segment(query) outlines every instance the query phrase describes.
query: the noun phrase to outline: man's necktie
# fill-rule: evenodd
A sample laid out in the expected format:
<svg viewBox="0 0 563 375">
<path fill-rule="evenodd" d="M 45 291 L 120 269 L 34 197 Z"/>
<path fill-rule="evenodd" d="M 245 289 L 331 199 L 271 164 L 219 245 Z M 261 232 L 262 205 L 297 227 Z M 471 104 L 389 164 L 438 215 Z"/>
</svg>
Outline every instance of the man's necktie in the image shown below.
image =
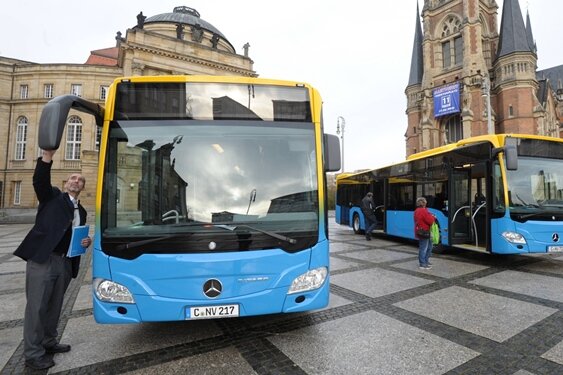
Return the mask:
<svg viewBox="0 0 563 375">
<path fill-rule="evenodd" d="M 78 201 L 73 198 L 71 198 L 74 208 L 74 212 L 73 227 L 81 225 L 80 224 L 80 217 L 78 205 Z"/>
</svg>

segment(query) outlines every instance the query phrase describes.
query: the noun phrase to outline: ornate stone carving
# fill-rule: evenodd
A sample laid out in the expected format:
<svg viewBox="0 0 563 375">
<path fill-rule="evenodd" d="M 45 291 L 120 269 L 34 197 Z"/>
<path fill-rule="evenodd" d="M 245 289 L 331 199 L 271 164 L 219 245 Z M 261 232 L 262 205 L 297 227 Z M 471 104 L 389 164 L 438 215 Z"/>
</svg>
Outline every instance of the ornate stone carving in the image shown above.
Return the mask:
<svg viewBox="0 0 563 375">
<path fill-rule="evenodd" d="M 213 46 L 211 47 L 216 49 L 219 41 L 220 40 L 220 36 L 219 35 L 215 33 L 213 36 L 211 40 L 212 45 Z"/>
<path fill-rule="evenodd" d="M 177 24 L 176 27 L 176 34 L 178 39 L 184 39 L 184 26 L 181 24 Z"/>
<path fill-rule="evenodd" d="M 203 37 L 203 29 L 202 29 L 200 24 L 198 23 L 192 26 L 191 27 L 191 40 L 199 43 L 202 41 Z"/>
<path fill-rule="evenodd" d="M 143 29 L 145 20 L 147 17 L 143 15 L 142 10 L 137 16 L 137 26 L 139 29 Z"/>
</svg>

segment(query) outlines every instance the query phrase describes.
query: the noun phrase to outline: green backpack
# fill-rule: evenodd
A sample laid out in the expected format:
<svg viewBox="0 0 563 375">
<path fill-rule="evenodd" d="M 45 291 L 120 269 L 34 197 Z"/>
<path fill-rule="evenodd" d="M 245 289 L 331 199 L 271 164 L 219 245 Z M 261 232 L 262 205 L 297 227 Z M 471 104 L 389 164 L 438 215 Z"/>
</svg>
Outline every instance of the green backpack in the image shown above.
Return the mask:
<svg viewBox="0 0 563 375">
<path fill-rule="evenodd" d="M 435 245 L 440 243 L 440 231 L 438 225 L 435 223 L 433 223 L 430 228 L 430 237 L 432 241 L 432 245 L 433 243 Z"/>
</svg>

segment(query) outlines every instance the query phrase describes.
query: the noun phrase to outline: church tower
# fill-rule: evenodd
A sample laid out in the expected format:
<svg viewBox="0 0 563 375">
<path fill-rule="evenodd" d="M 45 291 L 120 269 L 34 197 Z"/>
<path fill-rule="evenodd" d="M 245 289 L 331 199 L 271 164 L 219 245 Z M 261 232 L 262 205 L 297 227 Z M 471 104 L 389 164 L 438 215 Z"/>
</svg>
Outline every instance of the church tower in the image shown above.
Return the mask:
<svg viewBox="0 0 563 375">
<path fill-rule="evenodd" d="M 417 22 L 415 26 L 415 37 L 409 82 L 406 90 L 408 125 L 406 135 L 406 151 L 407 155 L 453 142 L 473 135 L 487 133 L 487 115 L 482 96 L 482 83 L 492 66 L 498 40 L 496 18 L 498 6 L 494 0 L 425 0 L 422 11 L 423 33 L 420 37 L 420 23 L 417 10 Z M 458 94 L 457 110 L 451 113 L 435 115 L 434 91 L 443 87 L 451 87 Z M 413 65 L 423 71 L 418 82 L 413 79 Z M 422 56 L 415 53 L 420 42 Z"/>
<path fill-rule="evenodd" d="M 521 133 L 538 134 L 536 115 L 540 116 L 542 109 L 536 95 L 538 88 L 538 83 L 536 79 L 537 57 L 530 24 L 528 19 L 528 31 L 525 26 L 518 0 L 504 0 L 498 50 L 494 66 L 494 81 L 493 90 L 497 93 L 496 98 L 497 119 L 496 124 L 497 132 L 506 133 Z"/>
<path fill-rule="evenodd" d="M 408 126 L 405 134 L 406 144 L 406 155 L 437 147 L 466 138 L 491 133 L 523 133 L 547 135 L 554 135 L 558 129 L 556 106 L 551 99 L 550 88 L 547 80 L 538 80 L 536 47 L 528 14 L 526 26 L 517 0 L 504 0 L 501 25 L 499 34 L 497 20 L 498 6 L 496 0 L 424 0 L 421 18 L 417 9 L 411 65 L 408 84 L 406 88 Z M 487 110 L 490 99 L 491 111 Z"/>
</svg>

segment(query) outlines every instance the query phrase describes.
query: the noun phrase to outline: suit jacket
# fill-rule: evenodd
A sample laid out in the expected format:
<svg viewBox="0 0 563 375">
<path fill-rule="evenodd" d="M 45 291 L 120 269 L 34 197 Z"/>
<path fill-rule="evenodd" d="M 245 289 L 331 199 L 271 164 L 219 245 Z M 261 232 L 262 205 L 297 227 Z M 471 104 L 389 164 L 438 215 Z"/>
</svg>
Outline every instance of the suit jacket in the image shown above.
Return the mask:
<svg viewBox="0 0 563 375">
<path fill-rule="evenodd" d="M 13 254 L 27 261 L 30 259 L 38 263 L 45 263 L 53 251 L 58 247 L 68 247 L 70 243 L 72 223 L 74 216 L 74 206 L 68 194 L 51 185 L 51 171 L 52 163 L 44 163 L 40 157 L 37 162 L 33 178 L 33 184 L 39 203 L 35 224 Z M 71 257 L 72 267 L 72 277 L 75 278 L 78 274 L 80 257 Z M 80 217 L 80 225 L 85 225 L 87 212 L 78 202 Z"/>
</svg>

